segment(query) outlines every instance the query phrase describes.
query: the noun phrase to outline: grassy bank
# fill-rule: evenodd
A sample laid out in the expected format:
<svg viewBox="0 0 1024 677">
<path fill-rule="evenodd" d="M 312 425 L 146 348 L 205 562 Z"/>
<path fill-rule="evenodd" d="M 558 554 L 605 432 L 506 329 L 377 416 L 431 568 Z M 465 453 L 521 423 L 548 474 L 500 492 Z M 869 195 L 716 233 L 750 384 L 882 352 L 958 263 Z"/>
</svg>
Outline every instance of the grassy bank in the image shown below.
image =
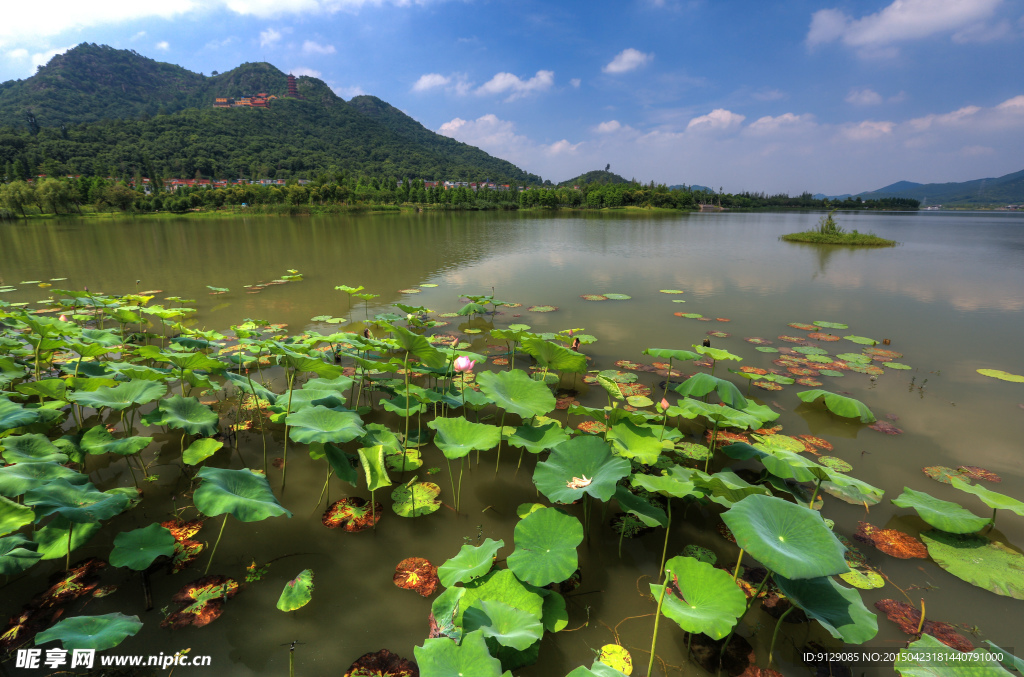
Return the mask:
<svg viewBox="0 0 1024 677">
<path fill-rule="evenodd" d="M 871 233 L 862 234 L 855 230 L 848 232 L 838 225 L 834 217 L 837 210 L 833 209 L 827 216 L 823 216 L 819 222 L 817 229 L 808 231 L 783 235 L 780 239 L 791 242 L 820 244 L 883 247 L 894 246 L 899 244 L 895 241 L 886 239 Z"/>
</svg>

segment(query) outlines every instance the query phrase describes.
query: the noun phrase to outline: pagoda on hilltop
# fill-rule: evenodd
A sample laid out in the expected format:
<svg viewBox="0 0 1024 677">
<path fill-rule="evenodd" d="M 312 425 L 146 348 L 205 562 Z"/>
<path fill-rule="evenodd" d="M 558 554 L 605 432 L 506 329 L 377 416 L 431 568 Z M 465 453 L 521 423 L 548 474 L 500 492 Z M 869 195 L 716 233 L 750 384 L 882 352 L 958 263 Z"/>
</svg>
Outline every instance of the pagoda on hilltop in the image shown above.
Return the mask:
<svg viewBox="0 0 1024 677">
<path fill-rule="evenodd" d="M 297 88 L 296 79 L 294 75 L 290 74 L 287 77 L 287 98 L 301 98 L 298 93 Z"/>
</svg>

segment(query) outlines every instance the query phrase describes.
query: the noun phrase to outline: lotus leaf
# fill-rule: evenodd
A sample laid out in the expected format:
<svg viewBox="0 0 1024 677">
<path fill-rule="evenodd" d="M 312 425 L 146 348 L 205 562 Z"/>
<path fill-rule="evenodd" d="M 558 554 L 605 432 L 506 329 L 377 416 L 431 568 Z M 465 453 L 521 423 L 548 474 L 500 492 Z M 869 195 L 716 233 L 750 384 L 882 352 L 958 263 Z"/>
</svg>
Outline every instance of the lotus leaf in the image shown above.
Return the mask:
<svg viewBox="0 0 1024 677">
<path fill-rule="evenodd" d="M 64 619 L 52 627 L 36 635 L 34 644 L 39 645 L 58 639 L 65 650 L 82 649 L 106 650 L 117 646 L 126 638 L 137 634 L 143 624 L 137 616 L 127 616 L 117 612 L 98 616 L 81 616 Z"/>
<path fill-rule="evenodd" d="M 840 585 L 828 577 L 811 578 L 802 580 L 791 580 L 781 576 L 776 576 L 775 581 L 781 591 L 795 604 L 805 611 L 807 615 L 816 620 L 834 637 L 850 644 L 862 644 L 877 635 L 877 619 L 864 605 L 859 593 L 854 590 Z"/>
<path fill-rule="evenodd" d="M 548 499 L 557 503 L 571 503 L 579 499 L 586 493 L 602 501 L 607 501 L 615 491 L 615 484 L 630 473 L 630 462 L 624 458 L 613 455 L 610 446 L 602 439 L 592 436 L 580 436 L 555 446 L 547 460 L 537 464 L 532 481 Z"/>
<path fill-rule="evenodd" d="M 5 399 L 0 398 L 0 432 L 30 425 L 39 419 L 39 412 L 32 410 L 26 410 L 22 406 Z"/>
<path fill-rule="evenodd" d="M 455 418 L 438 418 L 428 422 L 427 426 L 436 431 L 435 443 L 449 460 L 465 457 L 472 450 L 486 451 L 497 447 L 501 438 L 501 430 L 498 426 L 471 422 L 463 417 Z"/>
<path fill-rule="evenodd" d="M 819 389 L 814 389 L 798 393 L 798 397 L 803 401 L 809 403 L 814 401 L 820 397 L 824 398 L 826 408 L 837 415 L 849 418 L 857 418 L 864 423 L 873 423 L 876 419 L 872 412 L 861 401 Z"/>
<path fill-rule="evenodd" d="M 709 448 L 700 444 L 689 442 L 682 442 L 677 444 L 675 448 L 677 453 L 690 459 L 697 460 L 706 460 L 711 452 Z"/>
<path fill-rule="evenodd" d="M 929 556 L 941 567 L 953 575 L 976 586 L 1004 596 L 1024 600 L 1024 556 L 1000 543 L 978 535 L 958 535 L 937 530 L 921 533 L 922 539 L 927 547 Z"/>
<path fill-rule="evenodd" d="M 485 638 L 492 638 L 501 645 L 520 651 L 525 650 L 539 640 L 543 634 L 544 628 L 540 619 L 533 615 L 497 600 L 479 600 L 464 612 L 463 619 L 464 632 L 471 633 L 479 629 Z"/>
<path fill-rule="evenodd" d="M 18 574 L 35 564 L 43 555 L 37 551 L 39 545 L 20 534 L 17 534 L 0 539 L 0 574 L 7 576 Z"/>
<path fill-rule="evenodd" d="M 381 518 L 383 507 L 380 503 L 369 504 L 366 500 L 360 497 L 348 497 L 333 503 L 325 512 L 322 518 L 322 523 L 329 528 L 341 528 L 348 532 L 358 532 L 373 527 Z"/>
<path fill-rule="evenodd" d="M 870 543 L 883 552 L 897 558 L 904 559 L 918 558 L 922 559 L 927 558 L 927 550 L 923 543 L 914 537 L 899 531 L 890 529 L 880 529 L 866 522 L 860 521 L 858 525 L 858 529 L 853 537 L 860 541 Z"/>
<path fill-rule="evenodd" d="M 685 350 L 665 349 L 645 349 L 643 354 L 664 359 L 669 359 L 675 361 L 681 361 L 696 360 L 700 358 L 700 354 Z"/>
<path fill-rule="evenodd" d="M 419 669 L 420 677 L 451 677 L 462 674 L 466 677 L 501 677 L 502 673 L 500 661 L 491 656 L 481 631 L 465 635 L 460 645 L 445 638 L 426 639 L 422 647 L 418 646 L 414 647 L 414 656 Z"/>
<path fill-rule="evenodd" d="M 840 574 L 840 578 L 845 582 L 858 589 L 876 589 L 884 587 L 885 581 L 883 577 L 875 571 L 870 569 L 862 570 L 856 569 L 844 574 Z"/>
<path fill-rule="evenodd" d="M 829 474 L 830 480 L 822 483 L 821 488 L 829 494 L 849 503 L 856 505 L 866 504 L 871 505 L 879 503 L 884 495 L 884 491 L 867 483 L 839 472 L 831 471 Z"/>
<path fill-rule="evenodd" d="M 541 338 L 525 337 L 521 343 L 522 350 L 534 357 L 540 366 L 558 371 L 579 373 L 583 373 L 587 371 L 586 356 Z"/>
<path fill-rule="evenodd" d="M 630 295 L 619 293 L 605 293 L 604 296 L 611 300 L 628 300 L 632 298 Z"/>
<path fill-rule="evenodd" d="M 212 436 L 217 433 L 217 426 L 219 419 L 218 414 L 194 397 L 183 397 L 178 394 L 159 401 L 158 408 L 142 418 L 149 425 L 162 425 L 183 430 L 188 433 L 194 435 Z"/>
<path fill-rule="evenodd" d="M 814 511 L 777 497 L 754 494 L 740 501 L 722 515 L 723 520 L 735 536 L 738 545 L 777 574 L 793 579 L 813 578 L 844 573 L 850 570 L 843 556 L 845 548 L 824 523 L 820 515 Z"/>
<path fill-rule="evenodd" d="M 680 498 L 693 495 L 701 495 L 696 489 L 694 478 L 694 472 L 678 465 L 674 465 L 663 471 L 661 475 L 633 474 L 632 479 L 632 485 L 641 487 L 649 492 L 661 494 L 665 496 Z"/>
<path fill-rule="evenodd" d="M 877 344 L 880 342 L 873 339 L 866 337 L 854 335 L 849 335 L 842 338 L 861 345 L 867 345 L 872 346 Z"/>
<path fill-rule="evenodd" d="M 211 517 L 227 513 L 244 522 L 260 521 L 270 517 L 284 515 L 291 517 L 291 512 L 285 509 L 276 499 L 265 476 L 254 473 L 247 469 L 223 469 L 206 466 L 200 469 L 196 476 L 203 480 L 194 494 L 193 499 L 196 508 L 206 516 Z"/>
<path fill-rule="evenodd" d="M 313 570 L 305 569 L 294 578 L 286 583 L 277 602 L 277 608 L 284 612 L 294 611 L 310 603 L 314 586 L 313 581 Z"/>
<path fill-rule="evenodd" d="M 607 665 L 596 659 L 589 669 L 584 666 L 580 666 L 570 672 L 566 677 L 622 677 L 626 674 L 613 667 Z"/>
<path fill-rule="evenodd" d="M 750 495 L 757 494 L 770 495 L 770 491 L 765 486 L 749 484 L 729 469 L 725 469 L 709 477 L 698 471 L 694 471 L 694 485 L 699 489 L 708 493 L 711 500 L 726 507 L 730 507 Z"/>
<path fill-rule="evenodd" d="M 390 331 L 398 342 L 401 350 L 414 355 L 425 365 L 432 368 L 440 368 L 446 365 L 447 359 L 446 355 L 435 348 L 422 336 L 414 333 L 405 328 L 398 325 L 384 325 Z"/>
<path fill-rule="evenodd" d="M 503 540 L 495 541 L 487 537 L 480 546 L 463 545 L 458 555 L 448 560 L 439 567 L 437 571 L 441 584 L 448 588 L 459 582 L 465 583 L 484 575 L 490 570 L 496 553 L 504 544 Z"/>
<path fill-rule="evenodd" d="M 980 374 L 1001 380 L 1020 383 L 1024 383 L 1024 376 L 1009 373 L 1002 370 L 992 369 L 979 369 L 976 371 Z"/>
<path fill-rule="evenodd" d="M 900 651 L 893 667 L 903 677 L 1011 677 L 1011 673 L 1006 670 L 996 661 L 987 659 L 985 650 L 978 648 L 973 653 L 979 654 L 978 658 L 957 656 L 956 652 L 932 636 L 926 634 Z M 924 655 L 929 657 L 923 660 Z"/>
<path fill-rule="evenodd" d="M 1002 481 L 1001 477 L 995 473 L 982 467 L 976 466 L 962 465 L 958 467 L 958 471 L 967 477 L 978 480 L 984 480 L 990 482 L 998 483 Z"/>
<path fill-rule="evenodd" d="M 167 384 L 147 380 L 135 379 L 111 388 L 98 388 L 93 391 L 77 391 L 68 395 L 68 399 L 81 405 L 91 407 L 98 410 L 105 408 L 117 411 L 121 411 L 133 406 L 149 403 L 162 397 L 167 393 Z"/>
<path fill-rule="evenodd" d="M 1009 510 L 1020 516 L 1024 516 L 1024 502 L 977 485 L 971 485 L 961 479 L 954 478 L 950 481 L 954 487 L 962 491 L 976 495 L 983 503 L 994 510 L 1001 509 Z"/>
<path fill-rule="evenodd" d="M 226 371 L 225 376 L 241 391 L 267 401 L 271 404 L 275 404 L 278 396 L 274 393 L 261 385 L 258 381 L 253 381 L 245 376 Z"/>
<path fill-rule="evenodd" d="M 376 445 L 372 447 L 358 449 L 358 455 L 367 483 L 367 488 L 371 491 L 393 485 L 387 473 L 384 455 L 384 449 L 382 445 Z"/>
<path fill-rule="evenodd" d="M 730 406 L 739 409 L 743 409 L 748 406 L 748 402 L 735 385 L 725 379 L 721 379 L 699 371 L 674 389 L 679 395 L 702 397 L 713 391 L 717 392 L 721 400 Z"/>
<path fill-rule="evenodd" d="M 496 600 L 508 604 L 539 618 L 543 616 L 543 598 L 534 587 L 524 583 L 509 569 L 491 570 L 491 572 L 466 584 L 464 593 L 461 597 L 454 619 L 456 625 L 462 626 L 462 611 L 471 606 L 478 600 Z M 456 587 L 450 590 L 461 589 Z"/>
<path fill-rule="evenodd" d="M 689 557 L 708 564 L 713 565 L 717 562 L 717 555 L 712 551 L 706 548 L 692 544 L 683 547 L 683 556 Z"/>
<path fill-rule="evenodd" d="M 1002 662 L 1004 666 L 1018 672 L 1024 672 L 1024 660 L 1017 657 L 1002 649 L 989 640 L 984 641 L 995 650 L 1003 653 L 1003 658 Z"/>
<path fill-rule="evenodd" d="M 702 416 L 723 426 L 746 428 L 757 428 L 764 422 L 758 416 L 734 409 L 727 406 L 708 404 L 688 397 L 678 401 L 678 406 L 669 408 L 668 415 L 673 416 L 679 415 L 691 419 Z"/>
<path fill-rule="evenodd" d="M 310 457 L 315 460 L 326 457 L 330 466 L 338 478 L 348 483 L 354 487 L 358 486 L 358 473 L 356 469 L 359 464 L 357 455 L 346 452 L 335 445 L 330 443 L 312 443 L 309 448 Z M 386 448 L 386 453 L 392 453 L 392 448 Z M 411 462 L 408 467 L 412 468 Z"/>
<path fill-rule="evenodd" d="M 609 644 L 601 647 L 600 653 L 597 659 L 600 663 L 612 668 L 617 671 L 628 676 L 632 674 L 633 666 L 631 655 L 625 648 L 618 644 Z"/>
<path fill-rule="evenodd" d="M 409 482 L 396 486 L 391 495 L 393 502 L 392 509 L 401 517 L 416 517 L 436 512 L 441 506 L 441 501 L 437 499 L 441 490 L 438 485 L 428 482 L 418 482 L 415 475 Z"/>
<path fill-rule="evenodd" d="M 125 566 L 133 570 L 143 570 L 149 567 L 158 556 L 171 556 L 174 552 L 176 540 L 169 530 L 156 522 L 144 528 L 119 533 L 114 540 L 114 548 L 111 553 L 109 559 L 111 565 L 117 567 Z"/>
<path fill-rule="evenodd" d="M 553 508 L 545 508 L 530 514 L 516 525 L 514 532 L 515 550 L 507 559 L 508 568 L 520 579 L 540 587 L 568 579 L 578 567 L 577 546 L 583 541 L 583 529 L 578 519 Z"/>
<path fill-rule="evenodd" d="M 132 455 L 143 450 L 152 442 L 153 438 L 136 436 L 124 438 L 115 438 L 102 424 L 89 429 L 81 439 L 81 448 L 91 454 L 97 454 L 112 453 L 125 456 Z"/>
<path fill-rule="evenodd" d="M 620 485 L 615 490 L 615 498 L 623 510 L 637 517 L 645 526 L 650 527 L 658 526 L 667 527 L 668 519 L 665 510 L 653 504 L 649 501 L 629 491 L 627 487 Z"/>
<path fill-rule="evenodd" d="M 414 677 L 420 673 L 416 664 L 386 649 L 382 649 L 379 651 L 365 654 L 357 659 L 349 668 L 343 677 Z"/>
<path fill-rule="evenodd" d="M 68 462 L 68 457 L 52 444 L 46 436 L 41 434 L 27 434 L 18 436 L 12 436 L 0 439 L 0 443 L 3 447 L 3 460 L 9 464 L 54 462 L 63 463 Z"/>
<path fill-rule="evenodd" d="M 63 517 L 57 516 L 41 529 L 35 532 L 34 538 L 38 545 L 38 552 L 42 555 L 41 560 L 64 559 L 68 554 L 69 529 L 71 532 L 71 550 L 73 551 L 87 542 L 103 527 L 99 522 L 75 524 Z M 4 531 L 0 527 L 0 532 Z"/>
<path fill-rule="evenodd" d="M 526 418 L 544 415 L 555 409 L 556 401 L 550 390 L 545 385 L 530 378 L 521 370 L 497 372 L 483 372 L 475 380 L 480 386 L 482 392 L 501 408 Z"/>
<path fill-rule="evenodd" d="M 14 388 L 20 393 L 31 396 L 40 396 L 52 399 L 63 400 L 67 387 L 67 382 L 61 378 L 51 378 L 19 384 Z"/>
<path fill-rule="evenodd" d="M 194 465 L 199 463 L 214 455 L 219 450 L 223 447 L 223 442 L 210 438 L 201 438 L 196 440 L 183 452 L 182 459 L 185 464 Z"/>
<path fill-rule="evenodd" d="M 666 562 L 665 569 L 669 578 L 668 589 L 665 593 L 662 613 L 673 620 L 685 631 L 691 633 L 703 633 L 714 639 L 721 639 L 729 633 L 746 608 L 746 598 L 743 592 L 734 582 L 730 574 L 709 564 L 690 557 L 676 556 Z M 656 600 L 661 598 L 666 586 L 651 583 L 649 588 Z"/>
<path fill-rule="evenodd" d="M 636 425 L 627 419 L 618 421 L 611 426 L 608 432 L 607 439 L 611 441 L 613 450 L 617 455 L 637 461 L 644 464 L 655 464 L 663 449 L 661 441 L 652 427 L 647 425 Z"/>
<path fill-rule="evenodd" d="M 308 444 L 313 442 L 332 443 L 345 443 L 363 435 L 366 431 L 358 414 L 354 412 L 342 412 L 319 405 L 314 405 L 288 415 L 289 437 L 295 442 Z"/>
<path fill-rule="evenodd" d="M 120 493 L 105 493 L 98 490 L 91 484 L 73 485 L 65 479 L 57 479 L 28 491 L 24 495 L 25 505 L 34 507 L 37 521 L 43 517 L 50 515 L 59 515 L 75 523 L 97 522 L 108 519 L 122 512 L 129 504 L 129 497 Z"/>
<path fill-rule="evenodd" d="M 525 451 L 536 454 L 569 440 L 569 435 L 557 422 L 553 421 L 542 425 L 524 425 L 517 427 L 513 433 L 506 438 L 511 445 L 527 450 Z"/>
<path fill-rule="evenodd" d="M 915 491 L 905 487 L 902 494 L 891 502 L 895 505 L 906 508 L 913 508 L 924 521 L 937 529 L 954 534 L 964 534 L 976 532 L 989 523 L 991 519 L 979 517 L 955 503 L 941 500 L 923 492 Z"/>
<path fill-rule="evenodd" d="M 161 626 L 176 629 L 188 626 L 202 627 L 214 621 L 221 615 L 225 601 L 232 598 L 238 592 L 239 586 L 235 580 L 222 576 L 213 575 L 202 577 L 182 587 L 172 598 L 172 602 L 184 605 L 181 609 L 170 614 L 161 622 Z"/>
</svg>

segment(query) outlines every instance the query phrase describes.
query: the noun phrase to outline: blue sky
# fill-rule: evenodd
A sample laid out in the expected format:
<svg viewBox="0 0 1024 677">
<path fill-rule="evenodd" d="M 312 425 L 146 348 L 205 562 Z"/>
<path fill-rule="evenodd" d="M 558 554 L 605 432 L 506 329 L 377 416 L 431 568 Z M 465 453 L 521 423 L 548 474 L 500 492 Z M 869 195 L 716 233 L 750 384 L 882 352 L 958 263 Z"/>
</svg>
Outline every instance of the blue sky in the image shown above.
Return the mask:
<svg viewBox="0 0 1024 677">
<path fill-rule="evenodd" d="M 53 55 L 83 41 L 129 49 L 209 75 L 249 61 L 267 61 L 287 72 L 319 76 L 345 99 L 367 92 L 386 100 L 431 129 L 479 147 L 556 182 L 605 165 L 628 178 L 669 183 L 698 183 L 738 191 L 841 193 L 875 189 L 895 181 L 946 182 L 1001 175 L 1024 169 L 1024 0 L 712 1 L 637 0 L 548 3 L 526 0 L 514 3 L 481 0 L 184 0 L 171 2 L 44 0 L 5 8 L 0 34 L 0 79 L 25 78 Z"/>
</svg>

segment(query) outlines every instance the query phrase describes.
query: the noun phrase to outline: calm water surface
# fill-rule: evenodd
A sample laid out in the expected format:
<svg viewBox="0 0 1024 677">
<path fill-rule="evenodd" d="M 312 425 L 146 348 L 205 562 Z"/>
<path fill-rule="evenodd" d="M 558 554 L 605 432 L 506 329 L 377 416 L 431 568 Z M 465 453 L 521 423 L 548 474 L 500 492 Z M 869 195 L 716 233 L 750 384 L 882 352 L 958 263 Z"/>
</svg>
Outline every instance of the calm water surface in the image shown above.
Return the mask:
<svg viewBox="0 0 1024 677">
<path fill-rule="evenodd" d="M 847 323 L 848 333 L 890 340 L 912 371 L 888 371 L 876 380 L 851 372 L 822 386 L 863 400 L 880 418 L 891 413 L 904 434 L 891 437 L 799 404 L 796 386 L 754 396 L 781 409 L 784 433 L 824 435 L 854 468 L 851 474 L 886 490 L 886 499 L 869 512 L 826 496 L 823 511 L 848 536 L 861 519 L 917 534 L 925 523 L 888 503 L 907 485 L 988 515 L 981 502 L 922 475 L 923 465 L 981 465 L 1003 476 L 997 490 L 1024 500 L 1021 440 L 1024 429 L 1024 386 L 977 375 L 979 367 L 1024 374 L 1024 215 L 989 213 L 842 214 L 840 224 L 900 241 L 901 247 L 877 250 L 821 247 L 780 242 L 778 235 L 814 226 L 819 214 L 738 213 L 674 215 L 630 213 L 565 216 L 504 214 L 411 214 L 359 217 L 147 220 L 0 224 L 0 283 L 19 287 L 3 300 L 41 302 L 47 293 L 22 281 L 69 277 L 56 285 L 117 293 L 151 289 L 197 300 L 197 325 L 222 330 L 249 317 L 287 323 L 291 331 L 332 329 L 309 319 L 324 314 L 363 319 L 335 284 L 362 285 L 381 296 L 367 309 L 371 316 L 400 301 L 446 313 L 460 308 L 459 294 L 490 293 L 524 305 L 495 318 L 494 327 L 521 321 L 542 332 L 581 327 L 600 340 L 587 348 L 592 368 L 611 368 L 618 358 L 643 362 L 646 347 L 687 348 L 715 329 L 732 333 L 712 343 L 743 356 L 746 364 L 771 368 L 770 358 L 742 339 L 798 333 L 786 323 L 823 320 Z M 517 504 L 535 501 L 531 457 L 515 475 L 515 454 L 509 454 L 497 479 L 484 463 L 463 489 L 463 515 L 445 510 L 410 521 L 387 513 L 375 533 L 346 534 L 324 529 L 314 504 L 323 484 L 322 468 L 296 454 L 283 502 L 296 516 L 245 524 L 230 519 L 213 570 L 240 578 L 245 564 L 291 555 L 272 564 L 264 583 L 244 589 L 209 628 L 172 633 L 159 628 L 160 608 L 190 575 L 153 577 L 156 610 L 144 613 L 137 578 L 125 577 L 117 594 L 90 602 L 84 613 L 136 612 L 147 625 L 117 651 L 124 653 L 172 652 L 186 647 L 211 656 L 218 675 L 287 674 L 287 643 L 297 639 L 297 675 L 342 674 L 356 656 L 385 647 L 410 658 L 426 636 L 430 601 L 392 585 L 393 567 L 406 556 L 422 556 L 439 565 L 468 540 L 503 538 L 510 553 Z M 663 531 L 624 542 L 620 560 L 617 537 L 606 525 L 611 509 L 580 551 L 584 585 L 569 600 L 571 632 L 544 635 L 539 664 L 516 674 L 558 677 L 593 659 L 592 651 L 615 639 L 612 629 L 626 617 L 652 613 L 655 605 L 640 595 L 657 569 Z M 1024 653 L 1021 602 L 972 587 L 925 560 L 897 560 L 863 546 L 872 563 L 915 600 L 926 598 L 929 619 L 979 627 L 982 637 Z M 134 529 L 166 517 L 186 484 L 170 465 L 161 480 L 147 489 L 148 500 L 75 553 L 107 558 L 116 529 Z M 724 561 L 734 561 L 737 550 L 714 532 L 715 514 L 691 509 L 673 528 L 669 557 L 690 542 L 708 546 Z M 296 613 L 285 615 L 274 608 L 283 583 L 308 566 L 317 572 L 313 603 Z M 634 654 L 637 675 L 644 675 L 653 621 L 651 615 L 619 624 L 618 637 Z M 46 562 L 0 596 L 0 614 L 10 614 L 42 588 L 54 565 Z M 807 674 L 795 658 L 793 647 L 825 635 L 817 626 L 796 625 L 780 643 L 777 660 L 785 674 Z M 681 630 L 667 620 L 661 624 L 658 652 L 677 674 L 705 674 L 684 665 Z M 262 445 L 257 435 L 214 457 L 224 467 L 261 464 Z M 775 620 L 752 611 L 745 629 L 760 656 L 765 656 Z M 1024 546 L 1024 518 L 1001 514 L 996 533 L 1015 546 Z M 291 268 L 301 270 L 305 280 L 247 295 L 243 286 L 275 279 Z M 873 647 L 899 647 L 905 637 L 882 615 Z M 97 482 L 130 484 L 122 463 L 97 470 Z M 889 585 L 863 594 L 867 606 L 882 598 L 905 599 Z M 175 457 L 177 438 L 156 433 L 164 463 Z M 631 301 L 584 302 L 580 294 L 629 293 Z M 604 394 L 584 389 L 578 398 L 586 405 L 603 405 Z M 678 318 L 677 310 L 731 320 L 727 323 Z M 823 345 L 832 352 L 859 352 L 859 346 L 847 341 Z M 362 492 L 332 481 L 330 499 Z M 539 314 L 526 311 L 531 304 L 558 306 L 558 312 Z M 397 292 L 426 283 L 439 285 L 412 296 Z M 442 465 L 440 453 L 431 447 L 425 466 Z M 486 351 L 487 340 L 467 336 L 476 351 Z M 199 535 L 212 542 L 217 519 Z M 684 289 L 682 297 L 659 294 L 658 289 Z M 445 472 L 435 477 L 449 501 Z M 211 297 L 206 285 L 232 289 Z"/>
</svg>

